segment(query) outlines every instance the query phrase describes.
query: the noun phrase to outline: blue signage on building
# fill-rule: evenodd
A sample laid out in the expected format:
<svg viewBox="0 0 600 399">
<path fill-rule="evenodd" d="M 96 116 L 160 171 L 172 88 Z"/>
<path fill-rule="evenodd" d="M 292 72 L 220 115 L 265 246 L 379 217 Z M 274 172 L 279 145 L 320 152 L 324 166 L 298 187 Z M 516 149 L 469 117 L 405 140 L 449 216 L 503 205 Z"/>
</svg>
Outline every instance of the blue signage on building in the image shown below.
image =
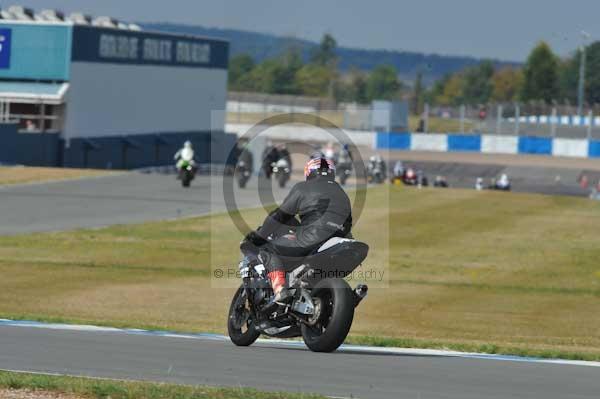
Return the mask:
<svg viewBox="0 0 600 399">
<path fill-rule="evenodd" d="M 210 39 L 151 32 L 142 32 L 83 26 L 74 26 L 72 61 L 97 62 L 127 64 L 143 64 L 185 67 L 197 67 L 227 69 L 228 64 L 228 42 L 222 40 Z"/>
<path fill-rule="evenodd" d="M 6 69 L 10 68 L 11 44 L 11 39 L 12 33 L 11 29 L 1 28 L 0 31 L 0 69 Z"/>
</svg>

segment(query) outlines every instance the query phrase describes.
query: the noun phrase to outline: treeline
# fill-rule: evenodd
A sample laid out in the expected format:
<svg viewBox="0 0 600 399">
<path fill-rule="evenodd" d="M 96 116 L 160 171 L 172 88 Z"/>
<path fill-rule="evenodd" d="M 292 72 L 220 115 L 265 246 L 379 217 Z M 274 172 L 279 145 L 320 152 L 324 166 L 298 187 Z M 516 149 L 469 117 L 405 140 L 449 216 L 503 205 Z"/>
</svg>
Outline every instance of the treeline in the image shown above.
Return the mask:
<svg viewBox="0 0 600 399">
<path fill-rule="evenodd" d="M 235 56 L 230 60 L 229 73 L 229 89 L 233 91 L 296 95 L 332 98 L 338 102 L 354 102 L 366 104 L 375 99 L 391 100 L 400 98 L 410 100 L 412 111 L 420 111 L 425 102 L 434 105 L 449 106 L 486 104 L 492 102 L 522 102 L 539 101 L 547 103 L 576 104 L 577 92 L 581 54 L 581 50 L 577 50 L 570 57 L 561 58 L 555 54 L 547 43 L 541 42 L 533 49 L 522 67 L 502 65 L 492 61 L 484 61 L 454 73 L 448 74 L 429 87 L 425 87 L 422 72 L 417 72 L 412 85 L 403 84 L 395 67 L 388 64 L 380 64 L 368 73 L 354 68 L 343 74 L 338 67 L 337 43 L 331 35 L 326 34 L 305 63 L 301 49 L 291 45 L 280 56 L 256 63 L 250 55 L 242 54 Z M 586 46 L 586 64 L 585 99 L 588 104 L 600 103 L 600 41 Z"/>
<path fill-rule="evenodd" d="M 313 50 L 308 61 L 304 62 L 299 48 L 291 46 L 279 57 L 268 59 L 260 63 L 255 63 L 251 55 L 243 54 L 235 56 L 230 60 L 229 69 L 229 89 L 233 91 L 254 92 L 322 97 L 332 98 L 339 102 L 355 102 L 364 104 L 370 102 L 374 99 L 385 99 L 390 100 L 400 98 L 402 86 L 397 70 L 392 65 L 378 65 L 369 74 L 354 68 L 343 74 L 338 69 L 339 60 L 336 52 L 337 42 L 331 35 L 325 34 L 318 47 Z"/>
<path fill-rule="evenodd" d="M 547 43 L 541 41 L 531 52 L 523 68 L 494 68 L 491 62 L 483 62 L 476 66 L 469 67 L 459 72 L 448 75 L 436 82 L 430 90 L 423 93 L 424 100 L 432 104 L 453 106 L 463 104 L 471 105 L 484 104 L 490 102 L 526 102 L 535 101 L 548 103 L 573 104 L 577 103 L 577 96 L 581 53 L 578 49 L 571 57 L 561 58 L 555 54 Z M 600 103 L 600 41 L 585 47 L 586 57 L 585 101 L 589 104 Z"/>
</svg>

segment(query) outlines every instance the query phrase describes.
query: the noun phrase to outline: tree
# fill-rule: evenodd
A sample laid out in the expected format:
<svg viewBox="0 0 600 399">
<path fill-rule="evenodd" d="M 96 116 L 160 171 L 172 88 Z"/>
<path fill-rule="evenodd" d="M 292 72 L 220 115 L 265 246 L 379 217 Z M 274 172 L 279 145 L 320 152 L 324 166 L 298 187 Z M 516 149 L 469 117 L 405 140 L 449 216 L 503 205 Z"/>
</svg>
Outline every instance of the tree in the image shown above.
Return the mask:
<svg viewBox="0 0 600 399">
<path fill-rule="evenodd" d="M 308 64 L 299 69 L 295 76 L 296 86 L 303 95 L 314 96 L 326 96 L 329 91 L 329 86 L 331 79 L 331 70 L 324 66 L 313 64 Z"/>
<path fill-rule="evenodd" d="M 600 103 L 600 42 L 594 42 L 586 48 L 586 61 L 585 65 L 586 69 L 585 78 L 585 100 L 590 104 L 596 104 Z M 579 71 L 580 59 L 579 53 L 575 55 L 577 71 Z M 579 72 L 576 73 L 577 81 L 579 78 Z"/>
<path fill-rule="evenodd" d="M 547 104 L 556 99 L 559 93 L 558 80 L 558 60 L 546 42 L 541 42 L 531 51 L 524 68 L 524 81 L 521 96 L 522 100 L 526 101 L 537 100 L 544 100 Z"/>
<path fill-rule="evenodd" d="M 564 100 L 569 103 L 575 103 L 577 99 L 578 80 L 579 76 L 580 52 L 578 51 L 570 58 L 568 58 L 559 62 L 558 71 L 559 100 Z"/>
<path fill-rule="evenodd" d="M 493 88 L 491 80 L 494 73 L 494 69 L 493 64 L 489 61 L 484 61 L 478 65 L 467 68 L 463 74 L 463 87 L 462 91 L 463 101 L 468 104 L 474 105 L 479 104 L 484 104 L 488 102 L 492 94 Z"/>
<path fill-rule="evenodd" d="M 361 104 L 366 104 L 370 101 L 367 96 L 367 78 L 364 72 L 353 67 L 349 72 L 337 80 L 335 90 L 335 100 L 338 102 L 355 102 Z"/>
<path fill-rule="evenodd" d="M 352 79 L 352 86 L 353 100 L 360 104 L 367 104 L 369 101 L 367 90 L 367 78 L 364 72 L 358 70 L 354 72 Z"/>
<path fill-rule="evenodd" d="M 516 100 L 522 88 L 523 82 L 523 72 L 519 69 L 509 67 L 505 67 L 495 72 L 491 80 L 493 89 L 491 97 L 493 101 L 500 102 L 511 102 Z"/>
<path fill-rule="evenodd" d="M 435 103 L 441 105 L 451 106 L 460 105 L 464 103 L 463 87 L 464 87 L 462 74 L 457 73 L 448 77 L 445 81 L 441 86 L 441 91 L 435 98 Z"/>
<path fill-rule="evenodd" d="M 230 60 L 229 67 L 229 85 L 230 89 L 243 91 L 248 88 L 244 86 L 248 85 L 247 84 L 247 76 L 252 70 L 255 66 L 254 60 L 249 55 L 245 54 L 241 54 L 234 57 Z"/>
<path fill-rule="evenodd" d="M 311 62 L 321 66 L 330 66 L 334 65 L 337 60 L 336 50 L 337 46 L 337 43 L 333 36 L 327 33 L 323 36 L 319 45 L 313 52 L 311 58 Z"/>
<path fill-rule="evenodd" d="M 377 99 L 384 100 L 391 100 L 399 98 L 399 92 L 401 88 L 401 83 L 398 78 L 396 68 L 391 65 L 379 65 L 371 71 L 367 79 L 366 92 L 369 100 L 373 100 Z"/>
</svg>

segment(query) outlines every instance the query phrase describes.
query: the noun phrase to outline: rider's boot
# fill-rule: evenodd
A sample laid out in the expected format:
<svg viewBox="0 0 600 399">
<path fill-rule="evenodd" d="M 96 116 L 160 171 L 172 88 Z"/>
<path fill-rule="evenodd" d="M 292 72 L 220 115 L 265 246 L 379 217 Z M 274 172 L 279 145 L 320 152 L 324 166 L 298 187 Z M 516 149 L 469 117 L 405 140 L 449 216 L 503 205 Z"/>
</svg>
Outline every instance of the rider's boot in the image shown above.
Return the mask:
<svg viewBox="0 0 600 399">
<path fill-rule="evenodd" d="M 286 287 L 286 274 L 284 270 L 276 270 L 268 273 L 268 277 L 271 283 L 272 288 L 275 294 L 272 302 L 277 304 L 284 305 L 290 302 L 293 296 Z"/>
</svg>

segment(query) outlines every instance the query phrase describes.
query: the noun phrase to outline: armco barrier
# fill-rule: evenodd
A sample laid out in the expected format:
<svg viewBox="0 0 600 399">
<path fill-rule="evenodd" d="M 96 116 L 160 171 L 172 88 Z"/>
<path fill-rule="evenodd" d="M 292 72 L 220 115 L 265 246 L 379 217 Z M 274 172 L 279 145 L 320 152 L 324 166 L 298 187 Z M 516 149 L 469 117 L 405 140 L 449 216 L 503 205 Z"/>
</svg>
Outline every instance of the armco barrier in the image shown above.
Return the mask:
<svg viewBox="0 0 600 399">
<path fill-rule="evenodd" d="M 518 137 L 512 136 L 482 135 L 482 147 L 481 149 L 483 153 L 510 154 L 518 154 Z"/>
<path fill-rule="evenodd" d="M 453 152 L 481 152 L 481 135 L 449 134 L 447 140 L 447 145 L 448 151 Z"/>
<path fill-rule="evenodd" d="M 376 137 L 376 148 L 386 149 L 403 150 L 411 150 L 411 133 L 378 133 Z"/>
<path fill-rule="evenodd" d="M 444 152 L 448 151 L 448 140 L 447 135 L 443 134 L 430 134 L 416 133 L 412 134 L 411 143 L 411 150 L 429 151 Z"/>
<path fill-rule="evenodd" d="M 552 155 L 553 140 L 550 138 L 541 137 L 525 136 L 520 136 L 518 143 L 518 153 L 523 154 L 541 154 Z"/>
<path fill-rule="evenodd" d="M 589 144 L 587 140 L 573 139 L 569 139 L 557 138 L 553 140 L 552 147 L 552 155 L 557 156 L 575 157 L 586 158 L 589 153 Z"/>
<path fill-rule="evenodd" d="M 591 158 L 600 158 L 600 141 L 590 141 L 589 143 L 588 156 Z"/>
</svg>

